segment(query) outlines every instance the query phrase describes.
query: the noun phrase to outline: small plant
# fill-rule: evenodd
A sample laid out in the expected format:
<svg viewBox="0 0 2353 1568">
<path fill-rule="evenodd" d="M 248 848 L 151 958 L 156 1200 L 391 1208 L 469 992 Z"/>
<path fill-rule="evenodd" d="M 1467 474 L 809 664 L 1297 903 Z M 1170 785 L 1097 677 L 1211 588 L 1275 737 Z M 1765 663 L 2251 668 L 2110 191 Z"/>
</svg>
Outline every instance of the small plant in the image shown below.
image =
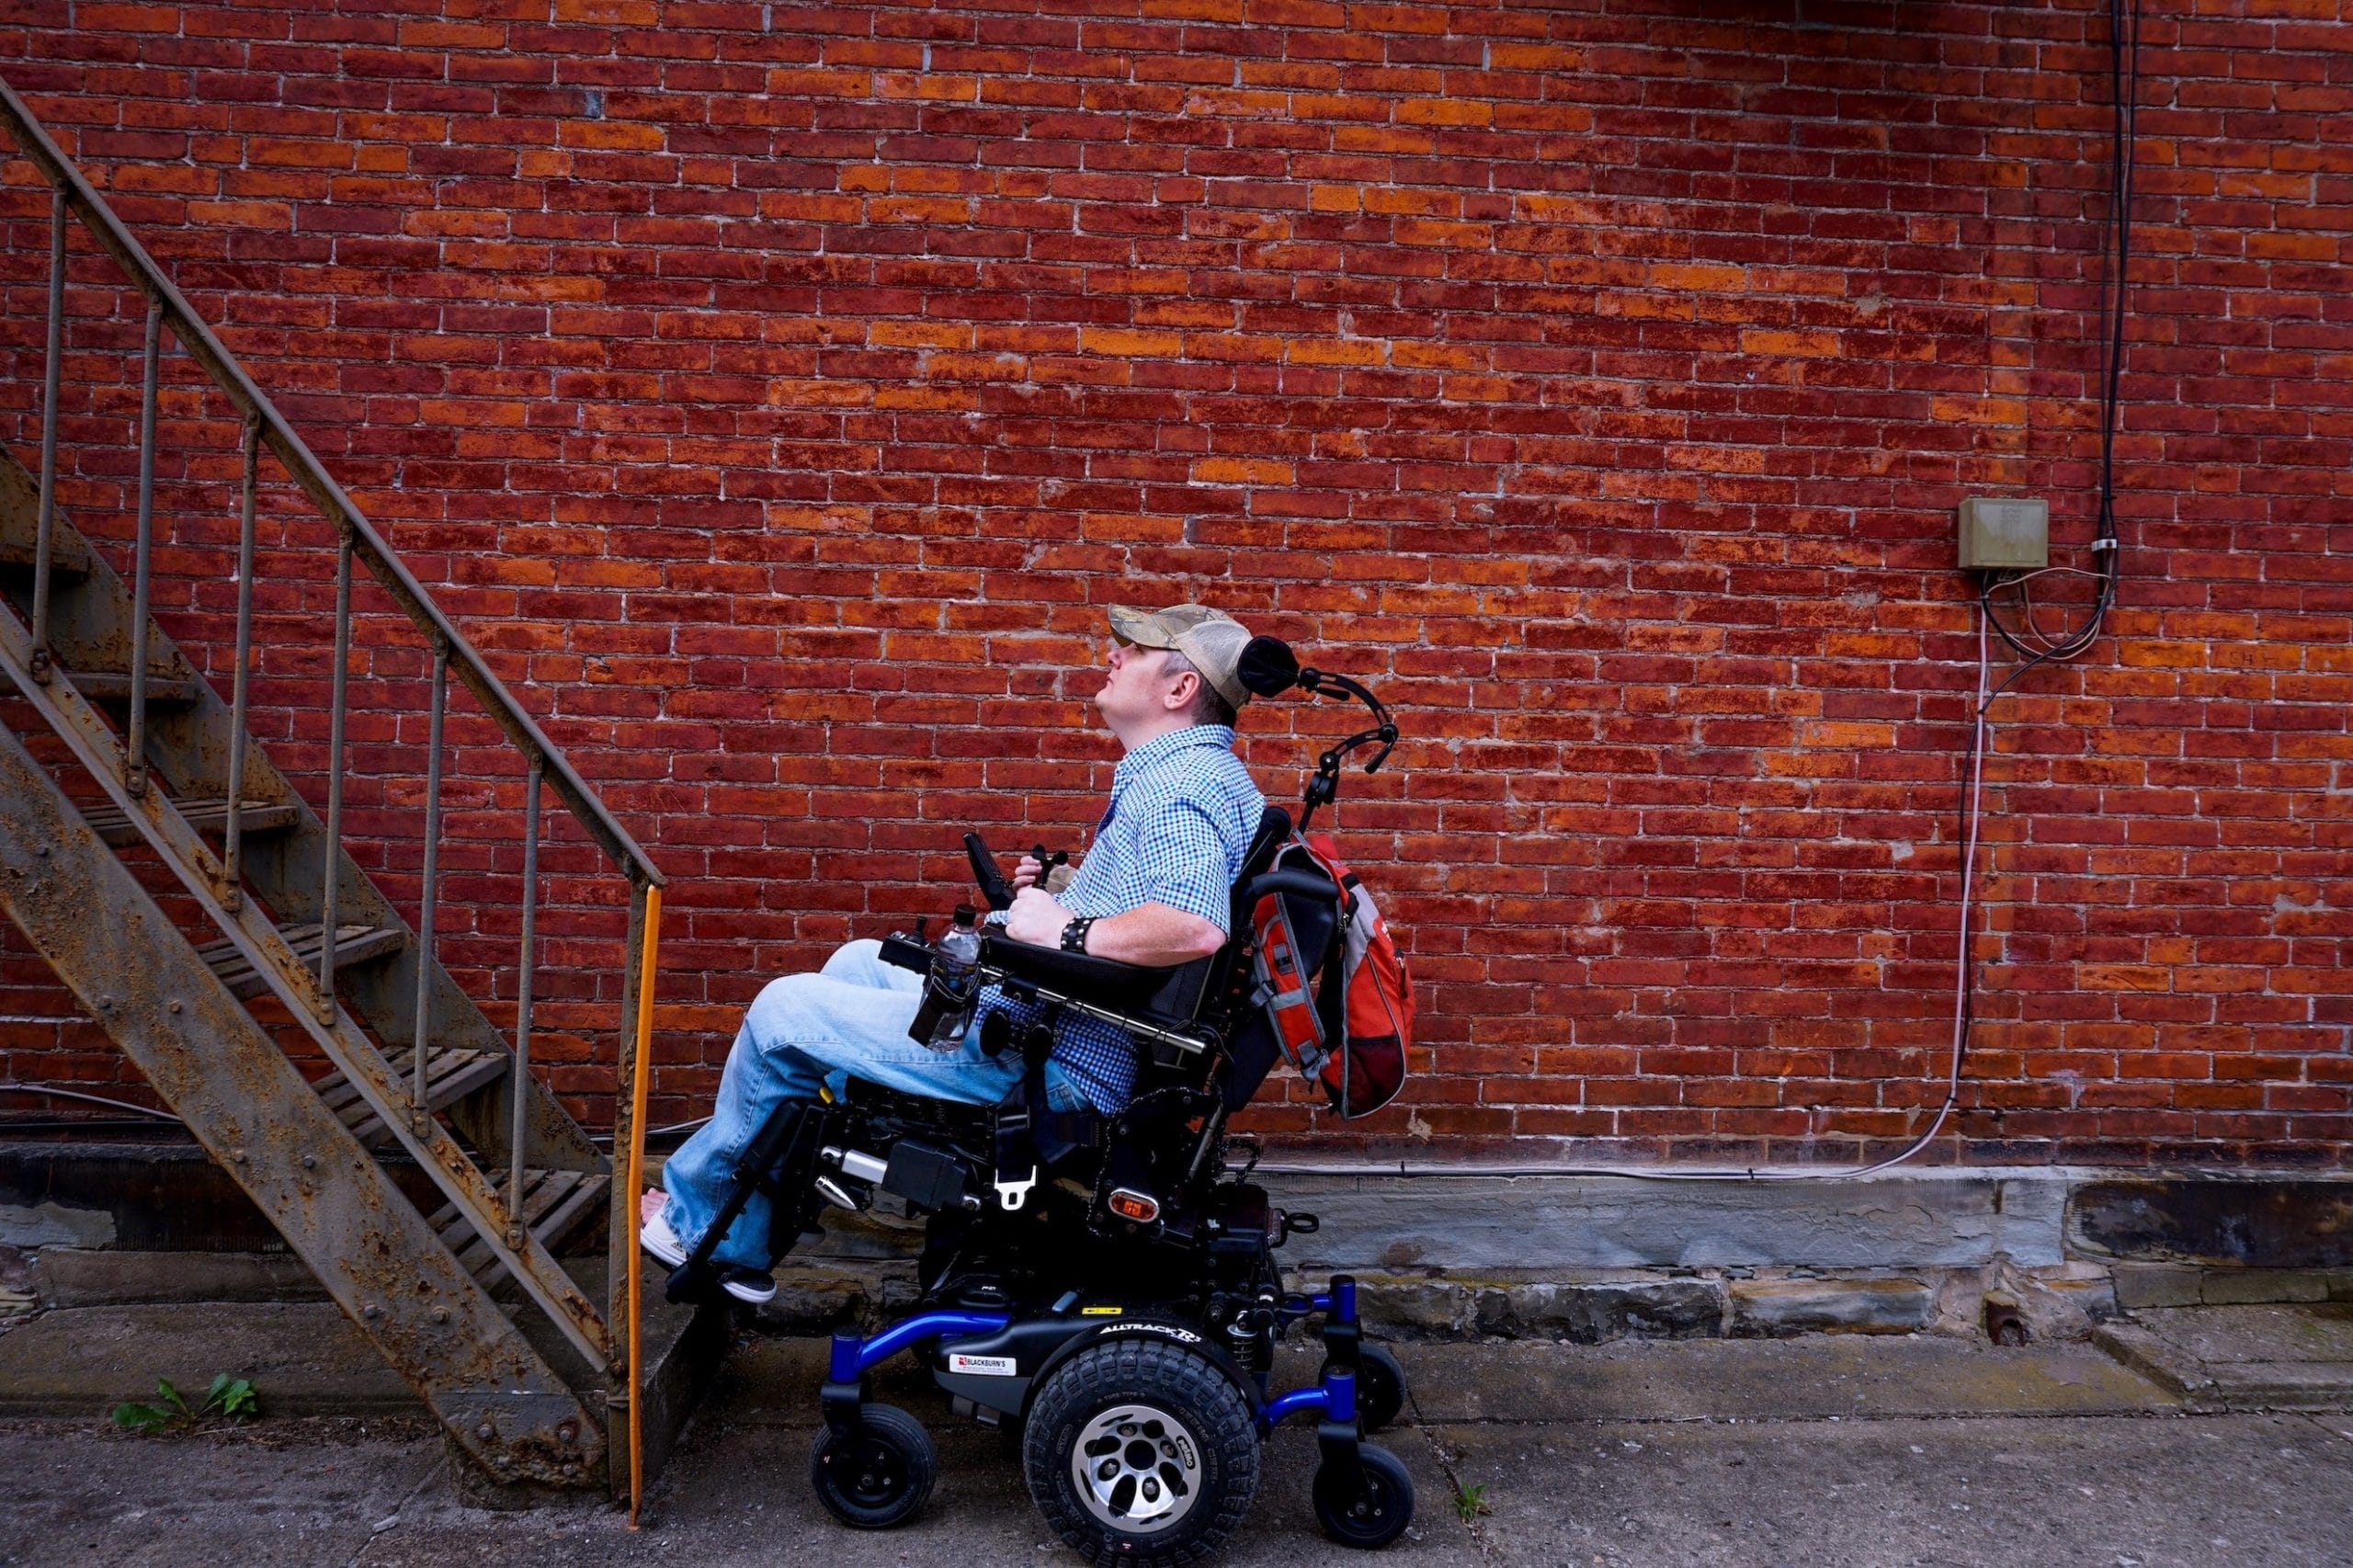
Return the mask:
<svg viewBox="0 0 2353 1568">
<path fill-rule="evenodd" d="M 1491 1512 L 1486 1497 L 1486 1487 L 1484 1483 L 1463 1485 L 1458 1482 L 1454 1502 L 1455 1510 L 1465 1524 Z"/>
<path fill-rule="evenodd" d="M 110 1416 L 118 1427 L 144 1434 L 186 1428 L 212 1416 L 238 1425 L 258 1415 L 258 1397 L 250 1381 L 222 1373 L 213 1380 L 201 1403 L 192 1407 L 168 1379 L 158 1378 L 156 1389 L 157 1403 L 126 1402 L 114 1407 Z"/>
</svg>

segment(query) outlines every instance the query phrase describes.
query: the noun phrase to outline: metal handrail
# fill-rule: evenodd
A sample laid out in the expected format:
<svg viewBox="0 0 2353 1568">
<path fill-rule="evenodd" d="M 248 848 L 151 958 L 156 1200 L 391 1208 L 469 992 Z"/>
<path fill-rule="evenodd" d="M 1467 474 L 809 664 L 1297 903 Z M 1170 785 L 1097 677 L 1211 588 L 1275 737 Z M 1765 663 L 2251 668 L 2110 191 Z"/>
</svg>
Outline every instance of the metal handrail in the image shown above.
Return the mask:
<svg viewBox="0 0 2353 1568">
<path fill-rule="evenodd" d="M 116 259 L 185 352 L 198 363 L 278 459 L 289 475 L 347 539 L 350 548 L 435 648 L 447 647 L 450 670 L 472 691 L 517 749 L 543 768 L 547 783 L 600 848 L 641 887 L 665 885 L 659 870 L 430 597 L 301 438 L 49 136 L 13 88 L 0 80 L 0 114 L 25 155 L 96 238 Z M 57 275 L 62 275 L 63 242 L 52 244 Z M 53 428 L 44 432 L 44 460 L 53 450 Z M 134 687 L 143 686 L 142 670 L 133 665 Z M 51 506 L 44 485 L 43 516 Z M 51 298 L 60 296 L 53 276 Z"/>
</svg>

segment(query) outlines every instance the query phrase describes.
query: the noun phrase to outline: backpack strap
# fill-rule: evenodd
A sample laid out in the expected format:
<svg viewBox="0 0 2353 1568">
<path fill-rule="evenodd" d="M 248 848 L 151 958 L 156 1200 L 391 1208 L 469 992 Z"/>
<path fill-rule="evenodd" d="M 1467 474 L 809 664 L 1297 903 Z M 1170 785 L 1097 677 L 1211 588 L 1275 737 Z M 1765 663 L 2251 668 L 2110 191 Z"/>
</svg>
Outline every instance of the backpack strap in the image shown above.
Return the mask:
<svg viewBox="0 0 2353 1568">
<path fill-rule="evenodd" d="M 1347 881 L 1335 878 L 1337 915 L 1319 982 L 1315 1002 L 1323 1026 L 1328 1056 L 1337 1056 L 1340 1073 L 1340 1085 L 1336 1108 L 1344 1119 L 1348 1116 L 1348 1091 L 1353 1054 L 1347 1030 L 1347 960 L 1349 934 L 1356 901 Z"/>
</svg>

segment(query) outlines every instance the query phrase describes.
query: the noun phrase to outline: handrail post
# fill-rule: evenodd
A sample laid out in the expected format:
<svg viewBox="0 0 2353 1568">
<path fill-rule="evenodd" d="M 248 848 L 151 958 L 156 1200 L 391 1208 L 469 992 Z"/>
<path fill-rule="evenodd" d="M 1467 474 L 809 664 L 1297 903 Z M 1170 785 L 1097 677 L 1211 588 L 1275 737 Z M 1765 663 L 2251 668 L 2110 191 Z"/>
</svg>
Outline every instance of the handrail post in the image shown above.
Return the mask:
<svg viewBox="0 0 2353 1568">
<path fill-rule="evenodd" d="M 52 193 L 50 274 L 48 283 L 48 312 L 33 603 L 30 670 L 36 680 L 46 684 L 54 665 L 48 636 L 56 498 L 55 470 L 60 412 L 59 403 L 63 330 L 67 201 L 62 187 Z"/>
<path fill-rule="evenodd" d="M 637 1060 L 633 1026 L 642 978 L 640 959 L 646 926 L 647 884 L 632 875 L 623 958 L 620 1013 L 617 1037 L 614 1124 L 615 1196 L 610 1207 L 608 1290 L 610 1300 L 608 1323 L 620 1324 L 628 1303 L 623 1282 L 628 1257 L 636 1245 L 638 1193 L 619 1190 L 627 1175 L 623 1156 L 630 1144 L 633 1123 L 629 1094 Z"/>
<path fill-rule="evenodd" d="M 244 424 L 238 557 L 235 647 L 221 899 L 225 908 L 235 909 L 242 904 L 242 810 L 245 771 L 256 540 L 256 497 L 260 438 L 258 416 L 249 416 Z"/>
<path fill-rule="evenodd" d="M 129 710 L 125 750 L 125 790 L 134 797 L 144 795 L 146 785 L 144 748 L 147 698 L 146 674 L 152 571 L 153 510 L 163 306 L 160 300 L 150 300 L 145 325 L 140 430 L 140 446 Z"/>
<path fill-rule="evenodd" d="M 542 765 L 536 756 L 529 765 L 527 790 L 519 992 L 516 1051 L 510 1085 L 510 1186 L 507 1241 L 510 1246 L 521 1247 L 525 1227 L 523 1210 L 535 962 L 536 915 Z"/>
<path fill-rule="evenodd" d="M 448 638 L 435 638 L 430 706 L 423 884 L 419 925 L 414 1031 L 414 1085 L 412 1117 L 415 1131 L 425 1134 L 431 1123 L 427 1070 L 432 1017 L 432 980 L 435 970 L 435 936 L 441 812 L 441 790 L 449 647 Z"/>
<path fill-rule="evenodd" d="M 642 1184 L 643 1124 L 648 1089 L 653 994 L 662 889 L 632 874 L 617 1055 L 614 1119 L 614 1182 L 608 1233 L 608 1299 L 606 1321 L 626 1349 L 608 1364 L 608 1408 L 619 1414 L 627 1426 L 625 1473 L 621 1444 L 609 1449 L 615 1492 L 626 1483 L 633 1529 L 642 1493 L 641 1431 L 643 1386 L 640 1336 L 641 1256 L 637 1242 L 639 1200 Z"/>
<path fill-rule="evenodd" d="M 332 1019 L 335 1009 L 335 943 L 337 918 L 337 891 L 341 857 L 348 667 L 351 635 L 353 536 L 348 528 L 339 529 L 335 614 L 335 647 L 332 671 L 328 795 L 325 828 L 326 847 L 322 901 L 322 935 L 315 1006 L 319 1017 Z"/>
</svg>

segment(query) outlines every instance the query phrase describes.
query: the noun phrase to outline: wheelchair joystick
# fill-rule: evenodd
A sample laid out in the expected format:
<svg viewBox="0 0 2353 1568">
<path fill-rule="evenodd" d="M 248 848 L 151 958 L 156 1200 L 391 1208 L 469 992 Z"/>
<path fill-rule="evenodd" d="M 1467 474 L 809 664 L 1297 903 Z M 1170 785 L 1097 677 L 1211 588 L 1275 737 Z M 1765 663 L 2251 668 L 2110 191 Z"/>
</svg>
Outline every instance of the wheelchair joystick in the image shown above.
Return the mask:
<svg viewBox="0 0 2353 1568">
<path fill-rule="evenodd" d="M 1062 890 L 1052 881 L 1052 872 L 1065 866 L 1069 860 L 1069 851 L 1063 850 L 1049 851 L 1041 842 L 1033 846 L 1031 853 L 1039 863 L 1040 869 L 1034 885 L 1051 894 Z M 1068 885 L 1066 877 L 1062 885 Z"/>
</svg>

